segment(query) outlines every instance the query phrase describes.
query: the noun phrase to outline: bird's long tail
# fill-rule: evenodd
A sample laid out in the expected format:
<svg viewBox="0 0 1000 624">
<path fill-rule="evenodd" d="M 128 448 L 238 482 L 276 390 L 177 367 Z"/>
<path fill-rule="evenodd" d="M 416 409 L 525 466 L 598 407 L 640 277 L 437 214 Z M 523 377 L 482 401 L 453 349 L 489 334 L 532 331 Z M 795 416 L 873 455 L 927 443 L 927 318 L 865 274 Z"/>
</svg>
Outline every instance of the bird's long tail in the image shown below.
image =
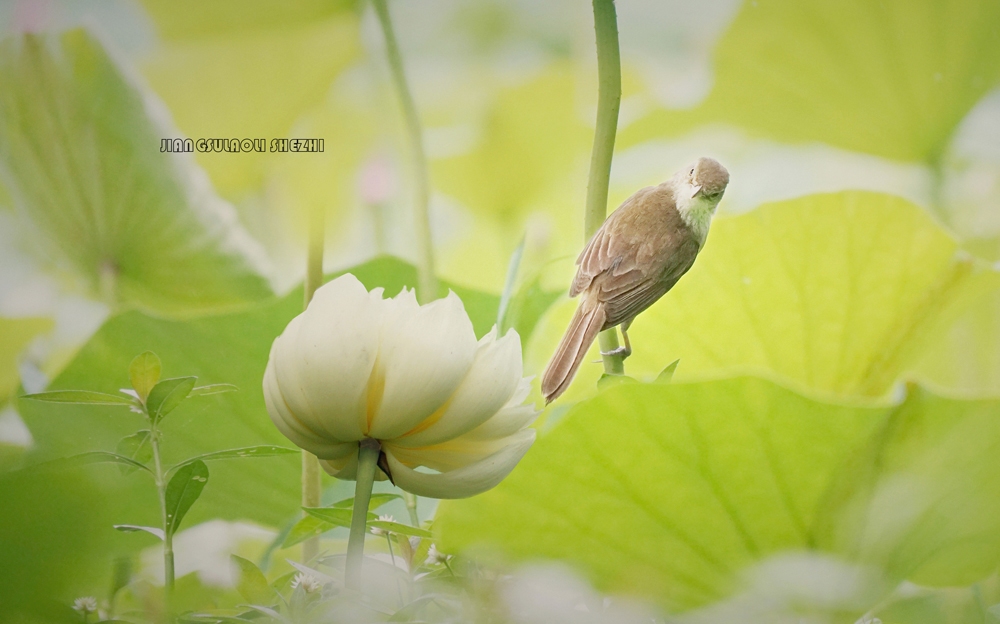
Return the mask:
<svg viewBox="0 0 1000 624">
<path fill-rule="evenodd" d="M 583 298 L 577 309 L 564 336 L 543 375 L 541 388 L 547 404 L 554 400 L 564 392 L 572 380 L 586 353 L 605 323 L 606 313 L 602 303 L 593 304 Z"/>
</svg>

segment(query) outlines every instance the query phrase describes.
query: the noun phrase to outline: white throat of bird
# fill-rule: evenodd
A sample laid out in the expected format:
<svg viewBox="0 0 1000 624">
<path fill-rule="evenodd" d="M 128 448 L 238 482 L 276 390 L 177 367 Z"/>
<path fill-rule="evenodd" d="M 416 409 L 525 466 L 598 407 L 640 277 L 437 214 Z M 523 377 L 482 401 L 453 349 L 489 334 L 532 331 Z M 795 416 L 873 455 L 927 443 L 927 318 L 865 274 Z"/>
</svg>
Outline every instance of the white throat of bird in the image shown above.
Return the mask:
<svg viewBox="0 0 1000 624">
<path fill-rule="evenodd" d="M 676 207 L 685 224 L 689 227 L 699 240 L 699 244 L 703 245 L 707 236 L 712 217 L 721 197 L 717 197 L 714 201 L 697 192 L 700 188 L 685 180 L 677 180 L 674 186 L 674 192 Z"/>
</svg>

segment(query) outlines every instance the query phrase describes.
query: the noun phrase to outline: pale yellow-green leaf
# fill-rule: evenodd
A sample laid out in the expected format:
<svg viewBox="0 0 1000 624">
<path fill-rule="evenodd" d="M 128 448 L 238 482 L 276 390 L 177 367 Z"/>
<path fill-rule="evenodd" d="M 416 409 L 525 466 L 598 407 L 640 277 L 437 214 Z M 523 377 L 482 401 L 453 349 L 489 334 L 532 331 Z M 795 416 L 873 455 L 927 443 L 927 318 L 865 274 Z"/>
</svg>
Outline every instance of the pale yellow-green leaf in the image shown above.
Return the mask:
<svg viewBox="0 0 1000 624">
<path fill-rule="evenodd" d="M 793 143 L 819 141 L 849 149 L 907 161 L 929 161 L 940 156 L 956 126 L 971 108 L 1000 81 L 1000 4 L 993 0 L 849 0 L 836 2 L 791 0 L 747 0 L 714 52 L 715 86 L 703 104 L 690 111 L 658 110 L 623 131 L 621 139 L 626 146 L 651 138 L 684 132 L 699 124 L 724 122 L 737 125 L 763 136 Z"/>
<path fill-rule="evenodd" d="M 903 404 L 881 425 L 877 433 L 838 476 L 819 508 L 815 530 L 818 547 L 840 553 L 851 560 L 878 566 L 896 578 L 908 578 L 921 585 L 966 586 L 993 574 L 1000 559 L 1000 404 L 997 400 L 957 400 L 937 396 L 913 386 Z"/>
<path fill-rule="evenodd" d="M 496 215 L 507 221 L 515 220 L 543 190 L 578 165 L 584 164 L 592 136 L 576 103 L 577 79 L 571 65 L 557 63 L 526 82 L 500 90 L 478 129 L 481 135 L 475 148 L 464 154 L 432 162 L 432 173 L 435 186 L 442 192 L 457 199 L 471 210 Z"/>
<path fill-rule="evenodd" d="M 141 0 L 156 25 L 158 35 L 166 39 L 175 40 L 299 26 L 330 17 L 339 13 L 356 9 L 358 4 L 357 0 L 299 0 L 295 2 L 274 2 L 270 0 L 216 0 L 209 2 L 198 0 Z"/>
<path fill-rule="evenodd" d="M 1000 292 L 994 292 L 980 299 L 964 312 L 946 332 L 936 335 L 915 367 L 916 372 L 922 379 L 947 388 L 952 388 L 976 395 L 1000 396 Z"/>
<path fill-rule="evenodd" d="M 315 21 L 242 29 L 237 32 L 198 32 L 200 36 L 166 41 L 145 59 L 140 68 L 154 89 L 165 101 L 180 131 L 189 138 L 262 138 L 268 140 L 287 137 L 299 117 L 322 103 L 336 77 L 359 53 L 357 15 L 344 13 Z M 198 153 L 197 158 L 222 194 L 237 196 L 260 190 L 271 153 Z M 324 138 L 328 147 L 340 138 L 335 135 L 295 138 Z M 304 162 L 313 154 L 295 154 Z"/>
<path fill-rule="evenodd" d="M 272 154 L 268 166 L 268 199 L 274 210 L 289 222 L 293 231 L 299 235 L 305 246 L 310 211 L 321 210 L 326 214 L 328 244 L 339 245 L 345 242 L 340 236 L 346 231 L 342 224 L 347 217 L 358 214 L 357 210 L 363 207 L 363 199 L 360 195 L 360 172 L 363 165 L 380 159 L 387 168 L 393 165 L 387 154 L 382 126 L 386 125 L 381 115 L 396 112 L 389 106 L 374 107 L 375 101 L 366 102 L 339 92 L 330 96 L 327 101 L 301 118 L 294 126 L 295 134 L 305 136 L 328 137 L 323 153 L 311 154 L 294 153 Z M 394 192 L 398 194 L 400 181 L 396 180 Z"/>
<path fill-rule="evenodd" d="M 129 375 L 132 386 L 141 401 L 145 402 L 150 392 L 159 380 L 162 370 L 162 364 L 158 356 L 149 350 L 136 356 L 129 365 Z"/>
<path fill-rule="evenodd" d="M 965 310 L 947 331 L 936 336 L 914 369 L 921 378 L 938 385 L 978 395 L 1000 396 L 1000 292 L 994 292 L 976 301 L 969 309 Z M 1000 239 L 978 239 L 964 242 L 964 247 L 981 258 L 996 262 L 1000 259 Z"/>
<path fill-rule="evenodd" d="M 771 554 L 808 547 L 818 504 L 834 474 L 855 447 L 863 443 L 888 409 L 816 402 L 767 381 L 749 377 L 691 384 L 620 384 L 575 407 L 551 433 L 541 437 L 513 473 L 495 489 L 472 499 L 442 502 L 434 525 L 440 544 L 447 553 L 482 548 L 516 561 L 555 558 L 573 565 L 604 591 L 637 595 L 675 610 L 715 601 L 738 589 L 740 570 Z"/>
<path fill-rule="evenodd" d="M 18 385 L 20 378 L 18 370 L 18 363 L 23 351 L 36 336 L 51 330 L 54 325 L 53 320 L 48 318 L 6 318 L 0 317 L 0 405 L 2 405 Z"/>
<path fill-rule="evenodd" d="M 604 591 L 637 595 L 673 611 L 703 605 L 752 589 L 751 570 L 782 556 L 826 558 L 893 587 L 906 578 L 920 584 L 959 586 L 980 580 L 996 569 L 1000 553 L 1000 400 L 951 400 L 913 386 L 899 406 L 865 401 L 829 402 L 809 397 L 760 378 L 739 377 L 703 382 L 671 384 L 620 383 L 579 404 L 548 434 L 542 436 L 506 481 L 480 497 L 442 503 L 434 524 L 439 544 L 448 552 L 491 553 L 513 562 L 553 558 L 573 566 Z M 847 584 L 810 605 L 807 586 L 792 582 L 804 607 L 832 610 L 857 590 Z M 878 602 L 863 587 L 855 619 Z M 773 584 L 787 584 L 795 565 Z"/>
<path fill-rule="evenodd" d="M 813 196 L 765 205 L 742 216 L 718 218 L 713 224 L 706 246 L 690 271 L 666 296 L 637 318 L 630 330 L 634 352 L 625 365 L 628 374 L 651 379 L 678 357 L 677 379 L 721 375 L 743 370 L 775 375 L 823 393 L 882 396 L 901 375 L 914 368 L 929 346 L 967 306 L 1000 287 L 1000 273 L 960 252 L 955 241 L 920 209 L 901 198 L 868 192 L 846 192 Z M 575 305 L 574 301 L 557 306 L 540 325 L 527 354 L 530 371 L 539 371 L 549 359 Z M 601 365 L 584 364 L 566 399 L 571 401 L 591 393 Z M 599 359 L 595 347 L 584 362 Z"/>
</svg>

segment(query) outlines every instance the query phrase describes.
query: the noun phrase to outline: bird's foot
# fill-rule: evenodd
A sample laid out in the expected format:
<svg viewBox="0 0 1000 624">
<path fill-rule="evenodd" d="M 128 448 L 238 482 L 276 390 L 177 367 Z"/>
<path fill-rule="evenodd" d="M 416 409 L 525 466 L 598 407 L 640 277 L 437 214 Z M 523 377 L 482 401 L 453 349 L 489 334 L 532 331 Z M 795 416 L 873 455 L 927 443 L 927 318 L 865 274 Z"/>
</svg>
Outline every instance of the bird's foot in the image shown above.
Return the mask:
<svg viewBox="0 0 1000 624">
<path fill-rule="evenodd" d="M 630 356 L 632 352 L 631 348 L 625 346 L 621 346 L 613 350 L 606 352 L 601 350 L 601 355 L 603 356 L 620 357 L 624 360 Z"/>
</svg>

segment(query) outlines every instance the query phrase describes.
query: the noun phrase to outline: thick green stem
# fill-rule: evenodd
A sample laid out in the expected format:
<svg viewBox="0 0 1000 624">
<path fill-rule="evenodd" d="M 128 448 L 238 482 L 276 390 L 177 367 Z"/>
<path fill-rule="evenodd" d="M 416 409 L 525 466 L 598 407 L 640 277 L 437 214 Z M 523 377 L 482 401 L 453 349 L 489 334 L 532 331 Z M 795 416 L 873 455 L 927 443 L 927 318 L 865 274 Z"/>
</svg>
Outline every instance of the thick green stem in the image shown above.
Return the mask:
<svg viewBox="0 0 1000 624">
<path fill-rule="evenodd" d="M 155 479 L 161 510 L 161 521 L 164 538 L 163 554 L 164 562 L 164 620 L 169 622 L 171 618 L 172 596 L 175 583 L 175 576 L 174 555 L 172 543 L 172 532 L 169 527 L 166 503 L 166 489 L 165 474 L 162 467 L 159 445 L 159 435 L 157 427 L 153 422 L 150 429 L 149 437 L 154 459 Z"/>
<path fill-rule="evenodd" d="M 617 21 L 614 0 L 593 0 L 595 24 L 599 82 L 598 107 L 586 202 L 585 225 L 585 238 L 587 242 L 603 223 L 606 217 L 610 176 L 621 98 L 621 72 Z M 599 343 L 602 352 L 609 352 L 618 348 L 617 332 L 613 328 L 599 334 Z M 603 361 L 606 374 L 624 374 L 624 357 L 604 355 Z"/>
<path fill-rule="evenodd" d="M 359 445 L 359 452 L 356 479 L 356 486 L 346 559 L 345 584 L 347 588 L 358 590 L 361 586 L 361 572 L 363 559 L 364 543 L 367 527 L 367 516 L 380 450 L 379 441 L 366 437 Z"/>
<path fill-rule="evenodd" d="M 414 199 L 415 217 L 415 229 L 418 251 L 418 280 L 417 297 L 422 302 L 433 300 L 437 295 L 437 284 L 434 272 L 434 264 L 429 211 L 430 188 L 427 161 L 424 150 L 422 132 L 415 104 L 407 83 L 401 54 L 393 31 L 391 19 L 386 0 L 373 0 L 373 5 L 381 25 L 386 44 L 386 49 L 394 87 L 401 104 L 408 133 L 415 181 Z"/>
<path fill-rule="evenodd" d="M 323 265 L 325 225 L 325 212 L 322 208 L 314 207 L 309 216 L 309 236 L 307 258 L 307 268 L 304 286 L 303 309 L 307 308 L 316 290 L 323 284 Z M 303 449 L 301 465 L 301 506 L 306 507 L 320 507 L 322 486 L 321 479 L 321 471 L 317 457 Z M 302 548 L 302 562 L 309 562 L 317 556 L 319 551 L 319 536 L 304 541 Z"/>
</svg>

